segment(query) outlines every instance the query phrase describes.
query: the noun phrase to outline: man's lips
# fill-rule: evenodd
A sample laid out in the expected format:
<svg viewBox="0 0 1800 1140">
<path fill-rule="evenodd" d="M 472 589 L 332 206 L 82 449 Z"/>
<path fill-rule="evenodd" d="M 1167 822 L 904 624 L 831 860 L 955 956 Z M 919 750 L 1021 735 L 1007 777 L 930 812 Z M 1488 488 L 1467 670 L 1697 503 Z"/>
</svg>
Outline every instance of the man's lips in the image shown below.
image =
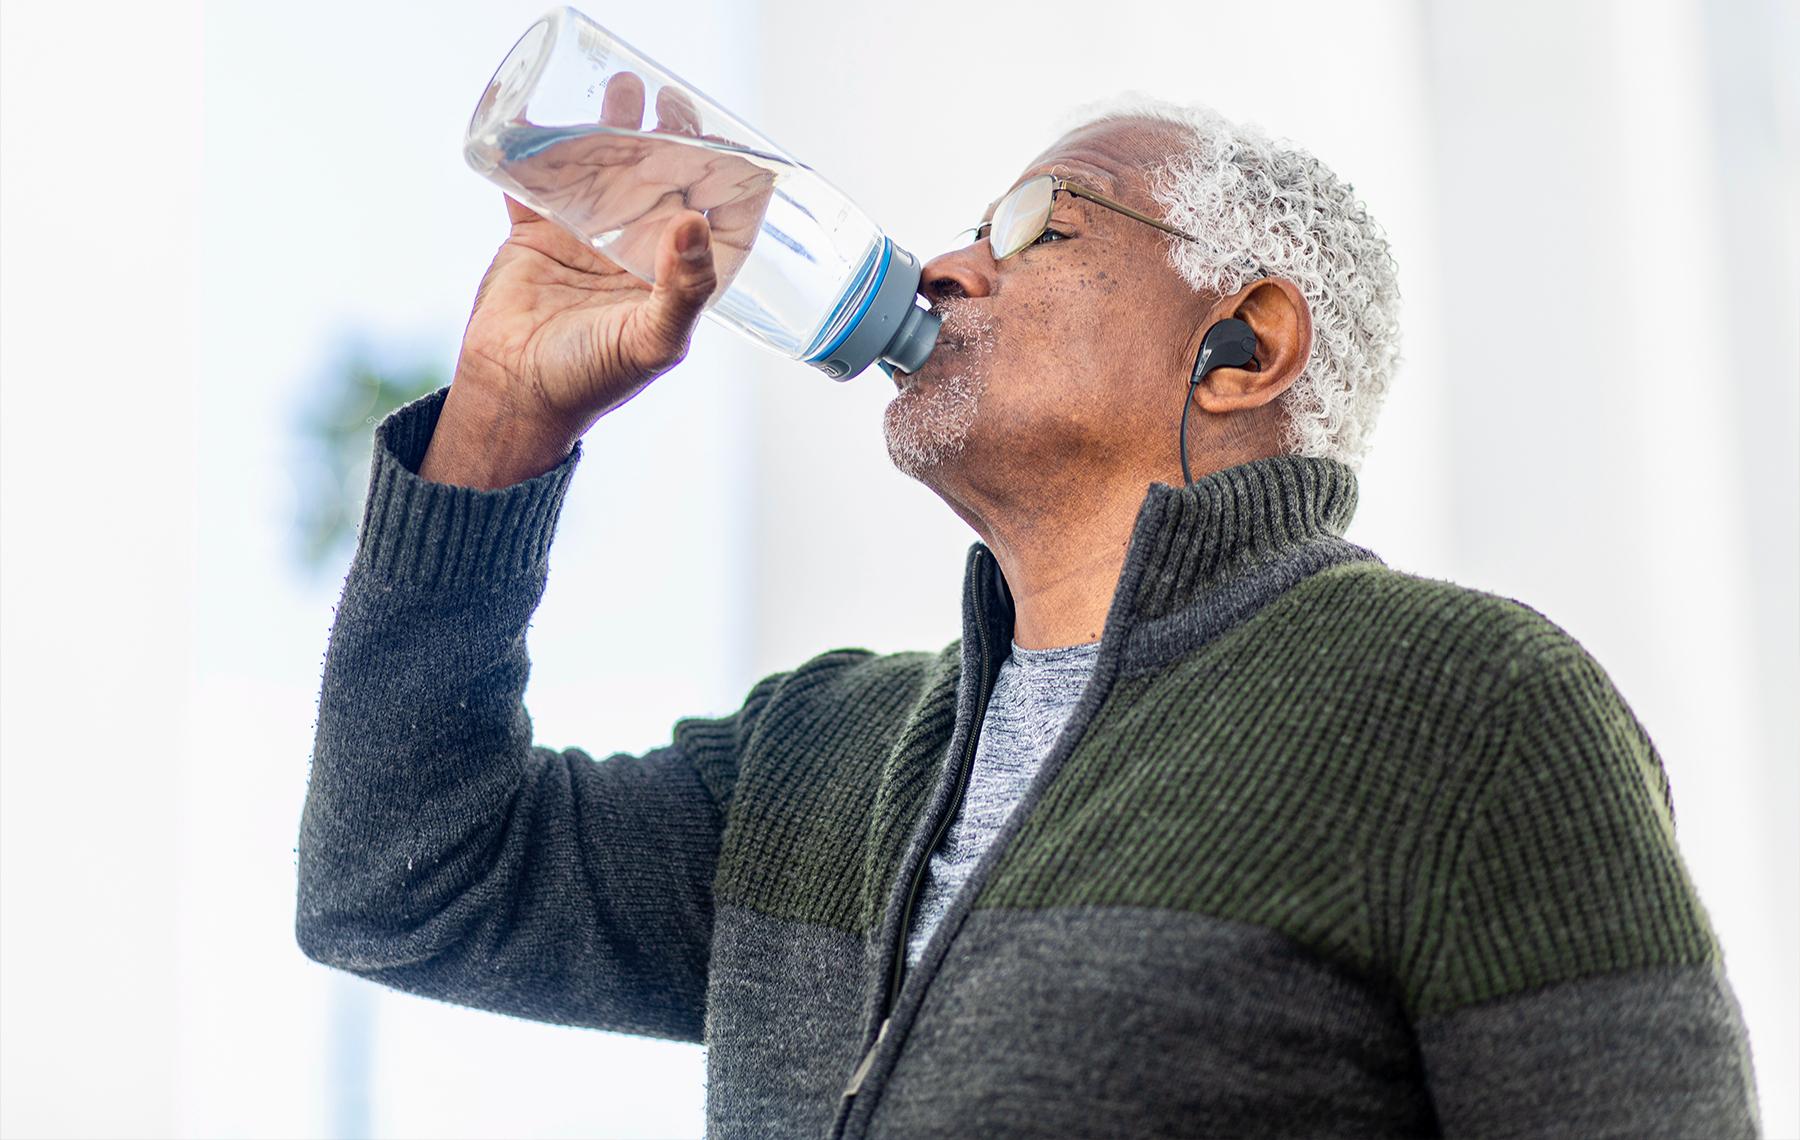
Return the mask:
<svg viewBox="0 0 1800 1140">
<path fill-rule="evenodd" d="M 892 375 L 898 389 L 903 391 L 915 385 L 919 378 L 928 371 L 933 363 L 953 352 L 962 353 L 975 349 L 985 353 L 987 347 L 982 338 L 987 334 L 987 323 L 965 301 L 955 300 L 941 305 L 934 305 L 928 310 L 939 315 L 942 323 L 933 349 L 915 372 L 908 373 L 895 369 Z"/>
</svg>

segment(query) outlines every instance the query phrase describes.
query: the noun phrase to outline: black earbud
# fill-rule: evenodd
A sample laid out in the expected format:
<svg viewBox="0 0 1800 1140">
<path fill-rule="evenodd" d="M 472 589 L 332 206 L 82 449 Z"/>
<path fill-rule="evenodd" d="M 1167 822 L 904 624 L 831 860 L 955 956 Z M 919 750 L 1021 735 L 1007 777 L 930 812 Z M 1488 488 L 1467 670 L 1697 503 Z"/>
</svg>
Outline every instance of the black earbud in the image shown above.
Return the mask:
<svg viewBox="0 0 1800 1140">
<path fill-rule="evenodd" d="M 1196 384 L 1210 371 L 1219 367 L 1240 367 L 1255 360 L 1257 345 L 1255 334 L 1246 322 L 1233 318 L 1217 321 L 1204 336 L 1190 381 L 1191 385 Z"/>
<path fill-rule="evenodd" d="M 1203 338 L 1189 383 L 1180 428 L 1179 445 L 1185 482 L 1191 485 L 1193 481 L 1189 467 L 1185 443 L 1185 430 L 1194 388 L 1212 370 L 1223 367 L 1241 367 L 1247 364 L 1254 364 L 1257 342 L 1254 332 L 1246 322 L 1232 317 L 1217 322 L 1209 328 Z"/>
</svg>

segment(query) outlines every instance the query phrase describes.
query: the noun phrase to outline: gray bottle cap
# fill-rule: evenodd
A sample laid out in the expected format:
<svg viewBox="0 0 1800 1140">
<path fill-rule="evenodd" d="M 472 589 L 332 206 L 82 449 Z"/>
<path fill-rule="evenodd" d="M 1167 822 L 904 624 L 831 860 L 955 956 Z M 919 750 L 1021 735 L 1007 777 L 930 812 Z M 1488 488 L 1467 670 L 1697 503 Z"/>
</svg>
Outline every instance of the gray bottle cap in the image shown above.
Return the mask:
<svg viewBox="0 0 1800 1140">
<path fill-rule="evenodd" d="M 892 340 L 882 354 L 882 365 L 894 368 L 910 373 L 918 370 L 935 346 L 943 320 L 939 315 L 915 304 L 904 317 Z"/>
<path fill-rule="evenodd" d="M 847 380 L 862 372 L 879 357 L 885 364 L 910 372 L 916 370 L 929 355 L 937 339 L 941 318 L 916 304 L 918 286 L 922 276 L 922 265 L 913 255 L 894 244 L 886 273 L 867 309 L 842 343 L 826 358 L 812 363 L 836 379 Z"/>
</svg>

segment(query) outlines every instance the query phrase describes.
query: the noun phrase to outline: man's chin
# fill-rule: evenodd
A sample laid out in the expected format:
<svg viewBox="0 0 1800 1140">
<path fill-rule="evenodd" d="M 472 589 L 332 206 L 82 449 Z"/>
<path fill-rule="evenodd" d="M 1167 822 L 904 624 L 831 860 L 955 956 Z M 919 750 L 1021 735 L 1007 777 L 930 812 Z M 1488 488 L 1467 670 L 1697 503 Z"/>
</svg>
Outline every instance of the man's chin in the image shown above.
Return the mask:
<svg viewBox="0 0 1800 1140">
<path fill-rule="evenodd" d="M 941 377 L 932 369 L 924 365 L 919 372 L 895 379 L 904 386 L 884 411 L 884 432 L 891 460 L 901 472 L 922 480 L 954 459 L 964 450 L 977 418 L 977 411 L 985 385 L 985 374 L 971 370 L 955 371 Z"/>
</svg>

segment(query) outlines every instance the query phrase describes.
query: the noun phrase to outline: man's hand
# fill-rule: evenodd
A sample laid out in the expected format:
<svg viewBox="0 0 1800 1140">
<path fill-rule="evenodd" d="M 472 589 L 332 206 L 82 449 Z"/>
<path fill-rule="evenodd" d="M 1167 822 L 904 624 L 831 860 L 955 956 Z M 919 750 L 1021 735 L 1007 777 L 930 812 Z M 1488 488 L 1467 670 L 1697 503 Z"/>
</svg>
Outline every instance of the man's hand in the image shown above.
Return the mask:
<svg viewBox="0 0 1800 1140">
<path fill-rule="evenodd" d="M 736 155 L 688 145 L 658 145 L 640 136 L 599 133 L 571 138 L 519 163 L 511 172 L 543 208 L 589 232 L 614 232 L 604 256 L 557 223 L 507 197 L 513 230 L 481 285 L 457 373 L 475 376 L 477 384 L 513 389 L 512 402 L 577 435 L 683 359 L 703 306 L 735 277 L 748 255 L 771 196 L 775 174 Z M 646 89 L 638 76 L 622 72 L 607 83 L 600 125 L 641 131 Z M 666 88 L 658 94 L 656 133 L 699 137 L 699 114 L 680 92 Z M 657 285 L 647 285 L 626 267 L 651 276 Z"/>
<path fill-rule="evenodd" d="M 704 306 L 742 269 L 772 195 L 774 173 L 734 155 L 694 146 L 656 146 L 630 136 L 595 134 L 548 147 L 539 161 L 522 163 L 513 172 L 546 209 L 577 221 L 606 220 L 591 230 L 619 230 L 605 256 L 560 224 L 505 196 L 512 229 L 481 282 L 465 333 L 453 385 L 420 471 L 425 479 L 486 487 L 504 486 L 550 469 L 597 419 L 622 405 L 684 358 Z M 603 98 L 602 125 L 641 130 L 645 87 L 637 76 L 624 72 L 611 80 Z M 658 132 L 698 136 L 698 115 L 684 96 L 667 88 L 657 96 Z M 628 265 L 653 275 L 654 287 L 627 269 Z"/>
</svg>

